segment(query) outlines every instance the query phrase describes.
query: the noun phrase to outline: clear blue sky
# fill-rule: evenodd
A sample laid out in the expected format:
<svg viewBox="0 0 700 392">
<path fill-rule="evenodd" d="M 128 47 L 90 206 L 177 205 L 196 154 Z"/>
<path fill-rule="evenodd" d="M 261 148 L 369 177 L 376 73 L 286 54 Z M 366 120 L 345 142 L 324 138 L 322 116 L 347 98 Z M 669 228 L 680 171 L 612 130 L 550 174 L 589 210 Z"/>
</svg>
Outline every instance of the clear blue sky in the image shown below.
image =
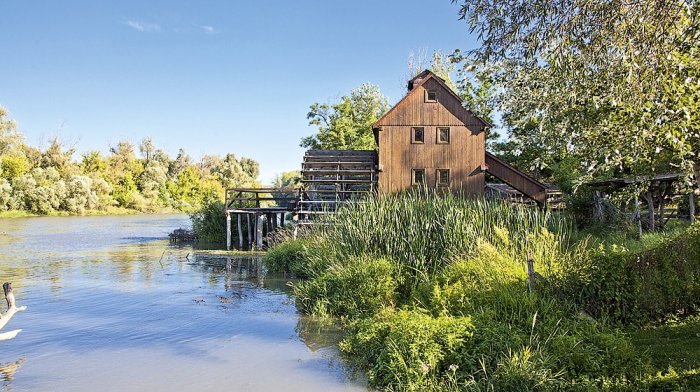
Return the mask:
<svg viewBox="0 0 700 392">
<path fill-rule="evenodd" d="M 0 49 L 0 105 L 6 107 L 30 144 L 43 147 L 54 136 L 81 152 L 89 150 L 106 151 L 123 138 L 136 143 L 145 136 L 152 136 L 156 145 L 174 155 L 181 146 L 197 161 L 203 154 L 223 154 L 230 152 L 260 161 L 262 181 L 268 182 L 278 172 L 299 169 L 303 149 L 298 147 L 299 139 L 314 132 L 305 120 L 310 103 L 335 100 L 363 82 L 376 83 L 394 104 L 403 94 L 409 51 L 471 49 L 477 44 L 469 34 L 466 23 L 457 19 L 458 6 L 448 0 L 270 1 L 190 0 L 162 1 L 45 1 L 0 0 Z"/>
</svg>

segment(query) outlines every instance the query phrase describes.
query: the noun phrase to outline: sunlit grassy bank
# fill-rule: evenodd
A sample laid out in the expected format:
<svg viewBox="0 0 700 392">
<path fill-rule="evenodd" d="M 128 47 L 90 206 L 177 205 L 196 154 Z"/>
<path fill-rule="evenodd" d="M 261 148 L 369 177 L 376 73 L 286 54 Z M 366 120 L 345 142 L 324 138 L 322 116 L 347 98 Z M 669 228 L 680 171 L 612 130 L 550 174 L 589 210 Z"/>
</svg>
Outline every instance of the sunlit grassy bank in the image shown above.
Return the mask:
<svg viewBox="0 0 700 392">
<path fill-rule="evenodd" d="M 118 215 L 128 215 L 143 214 L 145 213 L 137 210 L 118 207 L 110 207 L 100 210 L 84 210 L 81 214 L 77 214 L 66 211 L 55 211 L 45 214 L 38 214 L 23 210 L 18 210 L 0 211 L 0 218 L 17 218 L 28 217 L 51 216 L 95 216 Z M 164 209 L 162 210 L 155 213 L 176 213 L 180 211 L 172 209 Z"/>
<path fill-rule="evenodd" d="M 691 314 L 700 302 L 700 275 L 691 271 L 700 271 L 700 234 L 697 226 L 653 243 L 652 250 L 642 245 L 628 251 L 622 243 L 607 242 L 579 234 L 565 216 L 535 209 L 519 209 L 500 203 L 423 194 L 384 197 L 349 207 L 294 240 L 283 241 L 264 257 L 269 269 L 289 271 L 305 279 L 293 285 L 299 310 L 322 317 L 332 315 L 345 319 L 348 333 L 340 348 L 364 370 L 375 387 L 390 390 L 490 390 L 501 391 L 620 390 L 682 390 L 697 381 L 692 373 L 699 365 L 681 369 L 682 374 L 659 368 L 636 335 L 631 339 L 627 332 L 633 327 L 663 320 L 670 314 Z M 528 294 L 526 259 L 532 258 L 538 275 L 535 294 Z"/>
</svg>

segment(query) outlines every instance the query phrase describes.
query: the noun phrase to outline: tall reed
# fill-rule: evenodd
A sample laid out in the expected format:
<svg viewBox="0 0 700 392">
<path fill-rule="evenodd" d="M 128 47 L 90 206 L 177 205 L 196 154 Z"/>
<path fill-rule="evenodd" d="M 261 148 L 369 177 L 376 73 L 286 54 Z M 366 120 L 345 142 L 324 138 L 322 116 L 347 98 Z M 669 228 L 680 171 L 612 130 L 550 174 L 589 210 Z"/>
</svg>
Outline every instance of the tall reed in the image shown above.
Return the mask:
<svg viewBox="0 0 700 392">
<path fill-rule="evenodd" d="M 322 243 L 323 251 L 309 256 L 342 262 L 357 256 L 369 255 L 390 258 L 411 271 L 414 278 L 425 278 L 432 275 L 451 262 L 459 258 L 467 257 L 474 252 L 479 242 L 484 241 L 499 244 L 498 248 L 522 256 L 523 262 L 528 251 L 536 255 L 544 253 L 537 249 L 542 235 L 553 237 L 551 241 L 563 254 L 569 246 L 573 229 L 572 222 L 559 214 L 534 208 L 516 207 L 500 201 L 489 201 L 482 198 L 465 198 L 422 190 L 394 195 L 387 195 L 346 205 L 311 231 L 310 236 L 317 243 Z"/>
</svg>

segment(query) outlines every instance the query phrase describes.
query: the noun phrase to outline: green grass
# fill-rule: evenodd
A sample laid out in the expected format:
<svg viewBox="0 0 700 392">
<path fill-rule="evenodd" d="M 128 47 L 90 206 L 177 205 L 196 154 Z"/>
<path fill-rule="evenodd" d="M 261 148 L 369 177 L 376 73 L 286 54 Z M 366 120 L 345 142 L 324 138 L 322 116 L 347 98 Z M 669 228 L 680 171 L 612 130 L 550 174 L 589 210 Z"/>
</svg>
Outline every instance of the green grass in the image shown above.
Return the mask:
<svg viewBox="0 0 700 392">
<path fill-rule="evenodd" d="M 651 363 L 657 371 L 665 371 L 671 368 L 678 370 L 700 370 L 700 317 L 695 316 L 680 322 L 670 322 L 660 326 L 634 329 L 629 332 L 633 343 L 641 350 L 648 350 L 651 359 Z"/>
<path fill-rule="evenodd" d="M 629 330 L 631 340 L 639 351 L 648 353 L 652 367 L 649 384 L 653 390 L 682 391 L 700 391 L 700 316 L 694 316 L 680 322 L 670 322 L 661 326 L 633 329 Z"/>
</svg>

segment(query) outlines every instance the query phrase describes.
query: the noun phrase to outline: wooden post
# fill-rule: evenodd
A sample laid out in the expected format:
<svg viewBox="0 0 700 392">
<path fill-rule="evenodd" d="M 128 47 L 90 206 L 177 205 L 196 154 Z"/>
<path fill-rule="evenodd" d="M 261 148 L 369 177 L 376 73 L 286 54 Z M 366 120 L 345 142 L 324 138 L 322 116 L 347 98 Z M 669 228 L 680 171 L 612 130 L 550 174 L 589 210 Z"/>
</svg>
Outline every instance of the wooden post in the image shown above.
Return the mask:
<svg viewBox="0 0 700 392">
<path fill-rule="evenodd" d="M 529 250 L 527 253 L 527 266 L 528 286 L 528 290 L 529 294 L 533 294 L 535 290 L 535 279 L 534 262 L 531 256 L 531 254 Z"/>
<path fill-rule="evenodd" d="M 242 222 L 242 218 L 240 213 L 238 214 L 237 215 L 238 237 L 239 250 L 243 250 L 243 237 Z"/>
<path fill-rule="evenodd" d="M 689 210 L 690 220 L 691 224 L 695 222 L 695 194 L 696 193 L 692 192 L 689 195 Z"/>
<path fill-rule="evenodd" d="M 26 310 L 26 306 L 17 307 L 15 302 L 15 298 L 12 290 L 11 283 L 7 282 L 3 284 L 3 289 L 7 303 L 8 309 L 5 314 L 0 314 L 0 329 L 2 329 L 10 320 L 14 315 L 16 313 L 20 311 Z M 2 333 L 0 333 L 0 341 L 14 338 L 22 330 L 20 329 Z"/>
<path fill-rule="evenodd" d="M 649 225 L 650 231 L 655 231 L 655 217 L 654 206 L 653 195 L 650 191 L 646 193 L 646 198 L 648 206 L 649 222 L 650 220 Z"/>
<path fill-rule="evenodd" d="M 246 218 L 247 222 L 246 229 L 247 227 L 248 245 L 251 250 L 253 247 L 253 231 L 254 231 L 251 225 L 251 223 L 250 214 L 246 213 Z"/>
<path fill-rule="evenodd" d="M 285 217 L 286 213 L 284 212 L 282 212 L 280 216 L 280 226 L 283 228 L 285 225 Z"/>
<path fill-rule="evenodd" d="M 256 235 L 256 249 L 260 251 L 263 247 L 263 234 L 264 216 L 261 214 L 257 214 Z"/>
<path fill-rule="evenodd" d="M 227 250 L 231 250 L 231 217 L 229 212 L 227 210 L 226 215 L 226 248 Z"/>
<path fill-rule="evenodd" d="M 636 221 L 638 229 L 638 237 L 641 238 L 643 233 L 642 234 L 642 229 L 641 218 L 639 200 L 638 195 L 635 195 L 634 203 L 635 209 L 634 216 L 634 220 Z"/>
</svg>

